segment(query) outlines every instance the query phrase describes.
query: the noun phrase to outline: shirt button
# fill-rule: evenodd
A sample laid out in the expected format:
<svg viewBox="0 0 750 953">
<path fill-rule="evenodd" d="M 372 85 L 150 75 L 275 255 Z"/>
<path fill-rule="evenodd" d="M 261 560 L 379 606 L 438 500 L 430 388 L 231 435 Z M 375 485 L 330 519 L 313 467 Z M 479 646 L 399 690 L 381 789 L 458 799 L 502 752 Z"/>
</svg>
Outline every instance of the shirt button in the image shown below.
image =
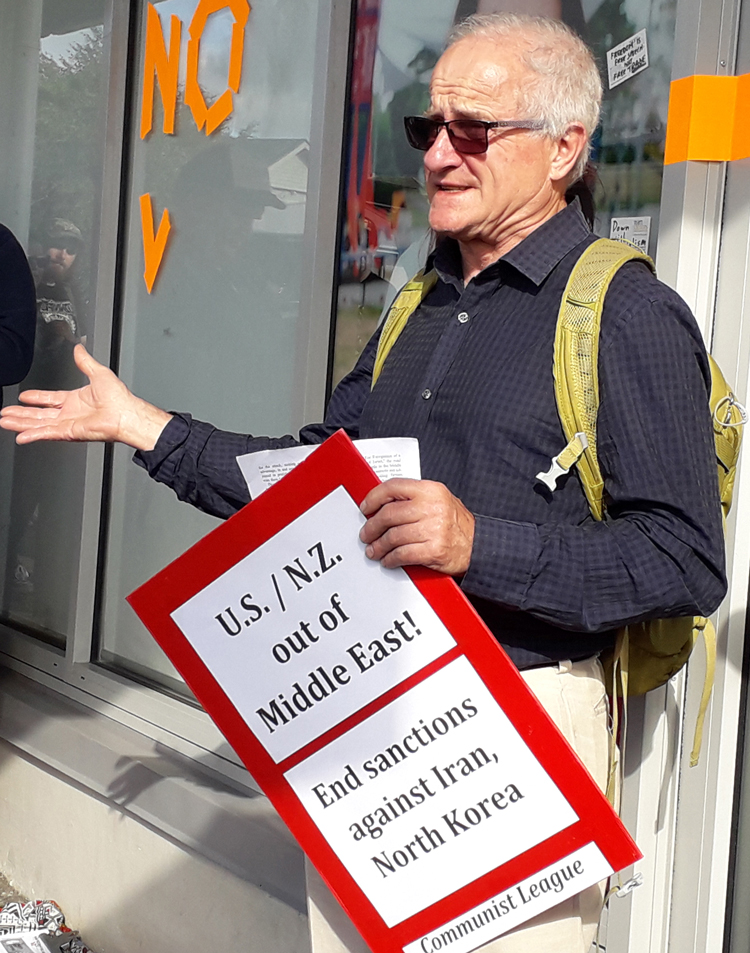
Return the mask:
<svg viewBox="0 0 750 953">
<path fill-rule="evenodd" d="M 432 396 L 432 391 L 428 388 L 426 388 L 422 391 L 421 395 L 424 400 L 429 400 Z"/>
<path fill-rule="evenodd" d="M 466 312 L 460 312 L 457 317 L 459 323 L 466 324 L 469 320 L 469 314 Z"/>
</svg>

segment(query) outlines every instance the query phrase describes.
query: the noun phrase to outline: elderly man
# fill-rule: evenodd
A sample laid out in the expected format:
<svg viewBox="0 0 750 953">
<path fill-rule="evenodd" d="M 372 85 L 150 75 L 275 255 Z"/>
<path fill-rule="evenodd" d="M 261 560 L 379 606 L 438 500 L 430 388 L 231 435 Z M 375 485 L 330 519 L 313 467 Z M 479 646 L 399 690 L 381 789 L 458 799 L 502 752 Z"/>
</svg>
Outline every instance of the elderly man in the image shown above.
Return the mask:
<svg viewBox="0 0 750 953">
<path fill-rule="evenodd" d="M 598 654 L 612 645 L 621 624 L 651 617 L 712 613 L 724 593 L 723 541 L 707 395 L 708 367 L 700 335 L 685 304 L 639 263 L 629 263 L 615 277 L 606 300 L 600 344 L 599 458 L 606 481 L 607 520 L 594 522 L 578 479 L 572 474 L 551 494 L 534 480 L 565 444 L 553 393 L 552 356 L 557 310 L 572 266 L 593 239 L 576 202 L 566 206 L 565 192 L 581 174 L 598 116 L 601 86 L 594 60 L 582 42 L 557 21 L 502 15 L 472 18 L 460 27 L 433 71 L 429 114 L 406 120 L 411 144 L 423 151 L 432 227 L 439 239 L 432 263 L 438 282 L 410 319 L 371 388 L 377 333 L 331 399 L 326 421 L 302 430 L 299 441 L 317 443 L 342 426 L 352 437 L 418 436 L 425 480 L 387 480 L 364 499 L 366 555 L 387 567 L 420 564 L 454 576 L 601 786 L 607 775 L 607 705 Z M 189 503 L 227 517 L 249 498 L 234 457 L 243 453 L 297 442 L 224 433 L 182 414 L 172 416 L 133 396 L 121 382 L 79 348 L 78 363 L 92 384 L 72 394 L 29 392 L 21 399 L 37 407 L 7 408 L 2 424 L 24 442 L 41 439 L 120 440 L 138 449 L 137 462 Z M 601 909 L 601 889 L 593 888 L 486 947 L 494 953 L 587 953 Z M 321 928 L 314 936 L 315 953 L 344 948 Z"/>
</svg>

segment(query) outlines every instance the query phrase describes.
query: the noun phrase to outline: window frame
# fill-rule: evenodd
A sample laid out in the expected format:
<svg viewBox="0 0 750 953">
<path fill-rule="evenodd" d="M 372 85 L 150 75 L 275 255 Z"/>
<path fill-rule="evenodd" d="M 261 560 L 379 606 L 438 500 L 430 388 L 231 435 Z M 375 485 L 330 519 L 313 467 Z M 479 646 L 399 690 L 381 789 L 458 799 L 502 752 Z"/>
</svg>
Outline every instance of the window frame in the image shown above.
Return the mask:
<svg viewBox="0 0 750 953">
<path fill-rule="evenodd" d="M 644 874 L 644 885 L 610 907 L 607 949 L 614 953 L 660 953 L 668 949 L 688 953 L 727 949 L 725 939 L 737 757 L 738 728 L 742 701 L 742 671 L 750 573 L 750 550 L 736 530 L 750 519 L 750 470 L 739 461 L 733 506 L 726 529 L 728 594 L 714 619 L 718 642 L 716 675 L 705 727 L 699 765 L 691 768 L 690 757 L 705 668 L 703 646 L 698 645 L 687 668 L 664 687 L 630 703 L 623 817 L 645 856 L 635 869 Z M 750 234 L 750 203 L 747 170 L 736 163 L 690 161 L 665 166 L 661 206 L 657 272 L 691 306 L 706 343 L 732 383 L 739 400 L 746 404 L 750 374 L 750 343 L 744 315 L 749 309 L 747 239 Z M 678 4 L 672 81 L 695 74 L 732 75 L 746 70 L 737 69 L 740 6 L 750 15 L 748 0 L 735 0 L 719 5 L 711 0 L 681 0 Z M 744 220 L 743 239 L 729 241 L 728 217 Z M 738 275 L 744 275 L 744 302 L 739 291 Z"/>
</svg>

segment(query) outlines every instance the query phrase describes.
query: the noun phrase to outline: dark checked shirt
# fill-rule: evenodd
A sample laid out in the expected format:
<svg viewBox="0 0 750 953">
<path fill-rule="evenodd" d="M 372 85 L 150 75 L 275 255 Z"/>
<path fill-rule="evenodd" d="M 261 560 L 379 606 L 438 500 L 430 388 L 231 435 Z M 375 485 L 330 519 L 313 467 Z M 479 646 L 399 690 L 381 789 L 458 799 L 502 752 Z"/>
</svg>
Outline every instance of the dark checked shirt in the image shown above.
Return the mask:
<svg viewBox="0 0 750 953">
<path fill-rule="evenodd" d="M 320 442 L 342 426 L 351 437 L 410 436 L 419 438 L 423 478 L 443 482 L 477 518 L 471 564 L 460 585 L 519 668 L 589 656 L 614 643 L 614 630 L 624 623 L 654 617 L 711 613 L 725 592 L 723 538 L 707 390 L 710 373 L 699 331 L 685 303 L 638 262 L 625 265 L 612 282 L 603 313 L 599 360 L 600 394 L 598 452 L 608 498 L 607 519 L 594 522 L 576 473 L 571 471 L 551 493 L 534 478 L 566 444 L 556 408 L 552 376 L 554 332 L 561 296 L 574 263 L 593 238 L 575 202 L 464 286 L 458 245 L 445 240 L 433 259 L 440 281 L 410 319 L 388 357 L 374 390 L 371 381 L 378 334 L 370 341 L 353 371 L 334 391 L 324 423 L 307 427 L 299 435 L 273 439 L 226 433 L 181 414 L 168 425 L 154 450 L 136 456 L 154 478 L 171 486 L 179 497 L 215 515 L 228 516 L 248 501 L 248 493 L 234 457 L 256 450 Z"/>
</svg>

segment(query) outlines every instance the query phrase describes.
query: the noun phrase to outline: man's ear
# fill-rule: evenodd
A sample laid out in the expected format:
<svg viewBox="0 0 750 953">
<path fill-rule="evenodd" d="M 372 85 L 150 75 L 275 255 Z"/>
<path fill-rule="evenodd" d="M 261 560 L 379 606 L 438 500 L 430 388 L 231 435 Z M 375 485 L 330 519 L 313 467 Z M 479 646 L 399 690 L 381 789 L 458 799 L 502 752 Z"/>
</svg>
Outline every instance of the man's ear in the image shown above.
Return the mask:
<svg viewBox="0 0 750 953">
<path fill-rule="evenodd" d="M 556 147 L 553 154 L 550 172 L 551 177 L 554 182 L 568 183 L 570 175 L 586 145 L 587 139 L 585 129 L 581 123 L 576 122 L 569 125 L 564 134 L 555 143 Z"/>
</svg>

